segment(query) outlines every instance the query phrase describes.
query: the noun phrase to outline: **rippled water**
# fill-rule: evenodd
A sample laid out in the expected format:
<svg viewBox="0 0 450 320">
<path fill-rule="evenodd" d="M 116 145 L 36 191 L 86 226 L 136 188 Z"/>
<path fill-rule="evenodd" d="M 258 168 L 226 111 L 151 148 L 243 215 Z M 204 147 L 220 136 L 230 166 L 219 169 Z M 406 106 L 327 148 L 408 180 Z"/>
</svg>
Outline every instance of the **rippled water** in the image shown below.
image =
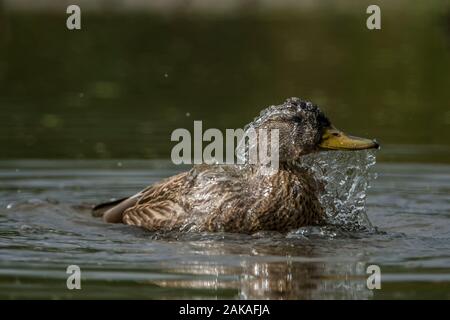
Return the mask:
<svg viewBox="0 0 450 320">
<path fill-rule="evenodd" d="M 128 226 L 106 224 L 90 215 L 89 206 L 105 199 L 132 194 L 144 186 L 182 170 L 163 161 L 30 161 L 0 161 L 0 298 L 268 298 L 281 299 L 320 298 L 450 298 L 450 169 L 450 165 L 404 164 L 376 164 L 375 169 L 378 174 L 367 197 L 367 214 L 375 228 L 361 231 L 351 231 L 334 227 L 316 228 L 303 228 L 287 235 L 267 232 L 254 235 L 186 233 L 174 233 L 163 236 Z M 82 291 L 66 290 L 66 267 L 73 264 L 80 266 L 82 273 Z M 366 284 L 366 267 L 371 264 L 380 265 L 382 273 L 382 290 L 368 290 Z"/>
</svg>

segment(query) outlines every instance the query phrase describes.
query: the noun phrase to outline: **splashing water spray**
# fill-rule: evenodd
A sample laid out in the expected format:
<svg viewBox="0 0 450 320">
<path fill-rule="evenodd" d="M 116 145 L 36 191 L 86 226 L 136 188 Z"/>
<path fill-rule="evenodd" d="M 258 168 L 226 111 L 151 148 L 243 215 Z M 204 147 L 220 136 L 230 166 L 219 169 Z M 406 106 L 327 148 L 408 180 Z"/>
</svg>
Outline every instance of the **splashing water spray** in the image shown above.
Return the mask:
<svg viewBox="0 0 450 320">
<path fill-rule="evenodd" d="M 375 229 L 370 222 L 365 210 L 367 192 L 371 180 L 377 176 L 369 171 L 375 165 L 376 161 L 375 150 L 363 150 L 361 151 L 340 151 L 320 152 L 304 156 L 298 162 L 299 166 L 309 171 L 319 183 L 323 185 L 323 189 L 320 194 L 319 199 L 327 215 L 330 224 L 338 225 L 350 230 L 361 230 L 374 231 Z"/>
</svg>

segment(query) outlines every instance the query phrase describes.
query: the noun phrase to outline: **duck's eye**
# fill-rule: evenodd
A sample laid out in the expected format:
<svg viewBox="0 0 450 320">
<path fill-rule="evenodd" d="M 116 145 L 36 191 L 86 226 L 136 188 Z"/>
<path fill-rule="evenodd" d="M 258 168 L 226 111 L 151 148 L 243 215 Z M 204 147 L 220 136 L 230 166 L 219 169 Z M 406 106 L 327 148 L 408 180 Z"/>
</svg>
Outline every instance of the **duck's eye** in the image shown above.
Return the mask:
<svg viewBox="0 0 450 320">
<path fill-rule="evenodd" d="M 337 137 L 341 135 L 338 133 L 332 133 L 332 135 Z"/>
<path fill-rule="evenodd" d="M 302 121 L 301 117 L 297 116 L 294 116 L 292 119 L 292 121 L 297 123 L 301 123 Z"/>
</svg>

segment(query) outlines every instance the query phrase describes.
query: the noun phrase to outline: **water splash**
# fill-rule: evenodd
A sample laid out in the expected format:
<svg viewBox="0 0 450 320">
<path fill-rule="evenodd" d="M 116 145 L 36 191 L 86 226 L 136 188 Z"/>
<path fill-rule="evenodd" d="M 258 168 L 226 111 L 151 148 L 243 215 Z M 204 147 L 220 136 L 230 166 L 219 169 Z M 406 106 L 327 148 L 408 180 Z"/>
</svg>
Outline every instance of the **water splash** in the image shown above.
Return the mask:
<svg viewBox="0 0 450 320">
<path fill-rule="evenodd" d="M 365 212 L 367 192 L 370 182 L 376 176 L 370 170 L 376 163 L 375 151 L 371 150 L 362 151 L 336 151 L 318 152 L 301 157 L 295 164 L 306 174 L 311 175 L 318 185 L 319 200 L 327 215 L 328 225 L 323 227 L 315 227 L 307 226 L 291 232 L 288 236 L 309 238 L 319 236 L 326 238 L 332 238 L 346 236 L 348 231 L 376 232 Z M 240 187 L 239 180 L 248 181 L 255 178 L 255 174 L 250 167 L 245 165 L 239 166 L 216 166 L 214 170 L 203 170 L 206 168 L 198 165 L 191 170 L 191 176 L 197 183 L 190 187 L 192 192 L 185 195 L 185 201 L 195 208 L 195 212 L 182 228 L 182 231 L 199 231 L 198 227 L 202 225 L 210 212 L 217 211 L 219 206 L 223 205 L 223 198 L 227 190 L 234 190 Z M 251 190 L 245 193 L 256 198 L 264 195 L 264 191 L 257 193 Z"/>
<path fill-rule="evenodd" d="M 376 163 L 375 150 L 364 150 L 351 152 L 345 151 L 319 152 L 302 157 L 298 164 L 301 167 L 309 170 L 314 177 L 323 187 L 319 199 L 326 212 L 330 224 L 338 225 L 350 230 L 363 230 L 374 231 L 374 228 L 370 222 L 365 210 L 367 191 L 370 186 L 370 181 L 377 176 L 369 171 Z"/>
<path fill-rule="evenodd" d="M 340 151 L 314 152 L 302 157 L 294 163 L 302 170 L 306 170 L 322 188 L 320 192 L 319 199 L 327 215 L 330 224 L 349 230 L 364 230 L 375 231 L 368 218 L 365 211 L 366 196 L 370 181 L 376 176 L 370 172 L 370 168 L 376 164 L 375 150 L 363 150 L 361 151 Z M 301 134 L 303 145 L 299 145 L 297 136 L 284 135 L 284 140 L 289 142 L 297 148 L 307 147 L 313 143 L 320 124 L 320 111 L 312 103 L 295 98 L 290 98 L 282 105 L 269 107 L 262 111 L 260 115 L 244 128 L 246 134 L 250 129 L 259 127 L 270 119 L 277 119 L 283 123 L 295 116 L 301 115 L 304 119 L 301 123 L 302 127 Z M 247 163 L 249 148 L 242 148 L 237 157 Z M 298 128 L 294 127 L 290 132 L 297 132 Z"/>
</svg>

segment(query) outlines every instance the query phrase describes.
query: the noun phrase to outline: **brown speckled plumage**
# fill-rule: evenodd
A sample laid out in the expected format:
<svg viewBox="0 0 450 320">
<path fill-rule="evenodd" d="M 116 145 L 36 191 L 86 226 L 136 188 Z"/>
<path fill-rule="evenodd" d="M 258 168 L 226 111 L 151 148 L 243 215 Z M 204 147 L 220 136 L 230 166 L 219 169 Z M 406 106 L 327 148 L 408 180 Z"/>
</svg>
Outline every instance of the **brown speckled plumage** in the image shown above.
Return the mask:
<svg viewBox="0 0 450 320">
<path fill-rule="evenodd" d="M 152 230 L 172 230 L 194 226 L 197 231 L 220 231 L 250 233 L 265 230 L 286 231 L 307 225 L 321 224 L 324 220 L 324 214 L 316 195 L 317 187 L 312 179 L 304 172 L 300 172 L 286 165 L 273 175 L 262 175 L 257 167 L 251 167 L 244 169 L 233 166 L 218 166 L 198 165 L 188 172 L 183 173 L 163 181 L 142 192 L 141 196 L 135 205 L 125 210 L 122 221 L 127 224 L 140 226 Z"/>
<path fill-rule="evenodd" d="M 176 230 L 217 231 L 251 233 L 264 230 L 287 231 L 308 225 L 317 225 L 325 223 L 325 213 L 318 200 L 320 186 L 307 171 L 292 164 L 303 155 L 321 150 L 321 142 L 326 141 L 330 148 L 341 148 L 342 141 L 337 146 L 332 144 L 333 136 L 347 138 L 343 133 L 336 130 L 318 107 L 309 102 L 303 101 L 297 98 L 291 98 L 281 105 L 269 107 L 247 127 L 279 130 L 279 168 L 274 174 L 262 174 L 262 166 L 256 164 L 234 165 L 195 165 L 191 170 L 166 179 L 127 199 L 97 206 L 94 210 L 102 211 L 108 209 L 104 214 L 105 221 L 122 223 L 139 226 L 153 231 L 162 230 Z M 378 147 L 375 141 L 361 140 L 351 140 L 342 148 L 350 149 Z"/>
</svg>

